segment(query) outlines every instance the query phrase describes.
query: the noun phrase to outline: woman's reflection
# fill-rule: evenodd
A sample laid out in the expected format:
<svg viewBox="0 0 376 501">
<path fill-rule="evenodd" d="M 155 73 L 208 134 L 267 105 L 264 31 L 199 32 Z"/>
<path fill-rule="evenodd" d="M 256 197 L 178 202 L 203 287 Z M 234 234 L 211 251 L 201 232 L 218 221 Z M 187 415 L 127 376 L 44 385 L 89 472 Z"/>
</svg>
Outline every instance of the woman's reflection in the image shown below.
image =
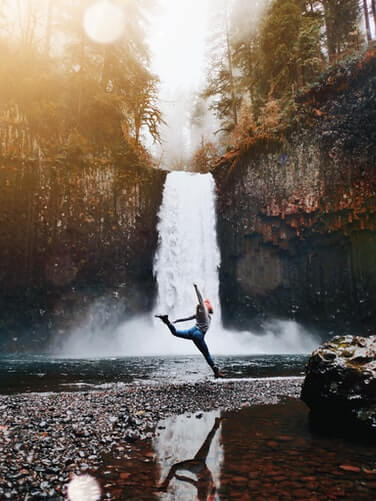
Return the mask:
<svg viewBox="0 0 376 501">
<path fill-rule="evenodd" d="M 196 454 L 193 458 L 176 463 L 171 467 L 168 474 L 163 483 L 159 486 L 159 490 L 166 492 L 173 477 L 182 482 L 186 482 L 194 486 L 197 490 L 197 499 L 200 501 L 210 501 L 214 500 L 216 489 L 215 483 L 211 472 L 207 465 L 207 458 L 212 441 L 220 425 L 221 418 L 217 417 L 212 428 L 208 434 L 204 442 Z M 181 474 L 185 471 L 195 475 L 196 479 Z"/>
</svg>

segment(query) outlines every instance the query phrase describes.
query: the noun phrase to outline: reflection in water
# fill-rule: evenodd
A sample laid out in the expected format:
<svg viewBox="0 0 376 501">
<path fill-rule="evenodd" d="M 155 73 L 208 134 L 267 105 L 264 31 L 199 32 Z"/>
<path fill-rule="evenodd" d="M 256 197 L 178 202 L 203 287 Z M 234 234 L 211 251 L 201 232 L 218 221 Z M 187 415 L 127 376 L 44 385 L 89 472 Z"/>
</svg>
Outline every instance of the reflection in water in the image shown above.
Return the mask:
<svg viewBox="0 0 376 501">
<path fill-rule="evenodd" d="M 157 461 L 160 465 L 160 482 L 159 486 L 160 498 L 166 501 L 180 499 L 186 499 L 204 501 L 218 499 L 216 493 L 219 488 L 221 465 L 223 461 L 223 452 L 220 437 L 220 422 L 219 411 L 202 414 L 200 418 L 180 416 L 167 420 L 165 428 L 163 422 L 159 428 L 160 432 L 153 443 L 157 456 Z"/>
<path fill-rule="evenodd" d="M 156 499 L 163 501 L 224 501 L 238 499 L 249 501 L 256 499 L 270 500 L 274 499 L 287 500 L 292 499 L 325 501 L 329 500 L 366 501 L 376 499 L 376 464 L 374 447 L 345 441 L 334 437 L 324 437 L 310 433 L 308 425 L 308 408 L 297 399 L 287 399 L 276 405 L 261 405 L 230 412 L 225 411 L 219 412 L 204 413 L 201 418 L 182 416 L 170 418 L 160 422 L 157 428 L 158 436 L 152 441 L 139 441 L 134 446 L 126 445 L 124 451 L 105 457 L 103 465 L 96 475 L 102 486 L 105 499 L 109 498 L 115 501 L 152 501 Z"/>
</svg>

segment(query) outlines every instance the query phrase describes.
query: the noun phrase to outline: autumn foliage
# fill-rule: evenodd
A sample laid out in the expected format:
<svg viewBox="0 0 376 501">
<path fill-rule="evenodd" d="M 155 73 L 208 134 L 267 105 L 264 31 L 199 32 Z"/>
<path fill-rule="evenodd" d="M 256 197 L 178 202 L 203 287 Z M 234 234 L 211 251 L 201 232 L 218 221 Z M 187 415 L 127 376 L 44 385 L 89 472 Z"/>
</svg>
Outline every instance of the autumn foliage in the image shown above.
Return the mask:
<svg viewBox="0 0 376 501">
<path fill-rule="evenodd" d="M 73 157 L 77 159 L 102 160 L 106 159 L 129 158 L 134 162 L 152 162 L 143 142 L 143 136 L 147 132 L 154 141 L 159 141 L 159 125 L 162 120 L 158 99 L 158 78 L 150 72 L 148 48 L 145 41 L 145 31 L 148 0 L 123 0 L 119 3 L 126 13 L 127 24 L 123 37 L 111 45 L 102 45 L 89 39 L 84 30 L 83 19 L 86 8 L 92 4 L 91 0 L 62 1 L 48 0 L 45 10 L 40 2 L 18 2 L 14 9 L 17 19 L 12 21 L 8 10 L 4 9 L 0 25 L 0 47 L 2 58 L 0 69 L 0 112 L 3 125 L 29 131 L 43 158 L 60 158 Z M 18 29 L 11 30 L 13 22 Z"/>
</svg>

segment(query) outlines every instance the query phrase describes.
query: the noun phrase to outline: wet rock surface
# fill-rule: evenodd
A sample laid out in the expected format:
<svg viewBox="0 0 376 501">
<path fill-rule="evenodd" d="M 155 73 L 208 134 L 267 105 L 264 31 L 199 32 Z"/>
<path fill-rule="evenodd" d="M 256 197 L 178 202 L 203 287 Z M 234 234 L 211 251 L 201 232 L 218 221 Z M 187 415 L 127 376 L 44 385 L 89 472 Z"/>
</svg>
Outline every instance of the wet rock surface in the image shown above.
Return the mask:
<svg viewBox="0 0 376 501">
<path fill-rule="evenodd" d="M 311 419 L 312 425 L 324 431 L 331 432 L 335 431 L 353 437 L 358 437 L 376 444 L 376 335 L 368 338 L 353 336 L 338 336 L 320 346 L 312 355 L 307 365 L 306 376 L 302 389 L 301 397 L 311 410 Z"/>
<path fill-rule="evenodd" d="M 0 396 L 1 423 L 0 428 L 0 499 L 24 500 L 26 495 L 31 499 L 41 499 L 58 500 L 63 499 L 66 486 L 72 475 L 89 472 L 94 473 L 103 466 L 103 458 L 110 454 L 123 459 L 131 455 L 134 444 L 139 442 L 139 438 L 151 438 L 160 419 L 174 414 L 199 413 L 213 409 L 237 409 L 249 405 L 278 403 L 280 396 L 299 396 L 301 378 L 282 380 L 259 380 L 238 382 L 228 381 L 178 385 L 130 386 L 123 389 L 103 392 L 63 393 L 40 394 L 36 393 Z M 109 491 L 103 494 L 111 499 L 112 495 Z"/>
</svg>

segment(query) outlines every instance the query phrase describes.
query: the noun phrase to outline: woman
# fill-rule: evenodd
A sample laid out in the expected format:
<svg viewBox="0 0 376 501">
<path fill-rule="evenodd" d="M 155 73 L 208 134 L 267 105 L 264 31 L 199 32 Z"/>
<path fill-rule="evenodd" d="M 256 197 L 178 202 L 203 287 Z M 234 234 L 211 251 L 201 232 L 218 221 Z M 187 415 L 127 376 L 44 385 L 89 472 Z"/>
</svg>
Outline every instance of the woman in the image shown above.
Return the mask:
<svg viewBox="0 0 376 501">
<path fill-rule="evenodd" d="M 202 296 L 196 284 L 194 286 L 199 303 L 196 308 L 196 313 L 189 317 L 175 320 L 172 324 L 169 320 L 168 315 L 156 315 L 156 317 L 161 319 L 167 326 L 173 335 L 180 338 L 192 340 L 196 346 L 203 355 L 208 364 L 213 371 L 215 377 L 217 378 L 222 376 L 218 368 L 215 364 L 210 354 L 206 343 L 204 337 L 210 326 L 211 320 L 211 316 L 213 313 L 213 307 L 208 299 L 203 300 Z M 196 325 L 188 330 L 177 330 L 173 324 L 196 319 Z"/>
</svg>

